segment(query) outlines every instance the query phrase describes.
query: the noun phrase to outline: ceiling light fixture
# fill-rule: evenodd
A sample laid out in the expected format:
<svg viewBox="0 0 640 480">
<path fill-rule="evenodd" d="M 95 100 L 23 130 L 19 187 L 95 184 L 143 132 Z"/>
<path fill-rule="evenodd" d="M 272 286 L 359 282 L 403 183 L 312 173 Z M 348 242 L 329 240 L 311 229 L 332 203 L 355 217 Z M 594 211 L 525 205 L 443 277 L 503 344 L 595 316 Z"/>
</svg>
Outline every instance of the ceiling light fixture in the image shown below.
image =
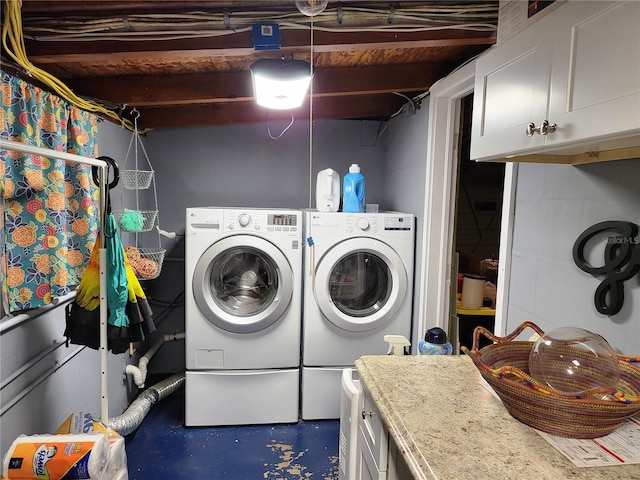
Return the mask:
<svg viewBox="0 0 640 480">
<path fill-rule="evenodd" d="M 319 14 L 323 12 L 327 6 L 329 0 L 296 0 L 296 6 L 301 13 L 308 16 L 314 16 Z"/>
<path fill-rule="evenodd" d="M 282 110 L 291 109 L 301 106 L 311 81 L 311 68 L 308 62 L 300 60 L 261 59 L 253 63 L 250 68 L 252 76 L 254 95 L 257 104 L 266 108 Z"/>
</svg>

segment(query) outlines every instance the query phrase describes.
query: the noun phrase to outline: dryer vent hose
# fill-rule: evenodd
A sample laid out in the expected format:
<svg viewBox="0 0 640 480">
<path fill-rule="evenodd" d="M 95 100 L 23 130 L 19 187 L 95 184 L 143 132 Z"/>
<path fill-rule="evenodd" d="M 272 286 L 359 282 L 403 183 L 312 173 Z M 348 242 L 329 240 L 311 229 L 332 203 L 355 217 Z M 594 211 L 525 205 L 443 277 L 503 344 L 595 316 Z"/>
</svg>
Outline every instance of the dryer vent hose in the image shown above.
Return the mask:
<svg viewBox="0 0 640 480">
<path fill-rule="evenodd" d="M 183 385 L 185 381 L 185 373 L 181 372 L 173 375 L 144 390 L 131 404 L 122 415 L 109 419 L 108 426 L 122 436 L 126 436 L 136 430 L 140 425 L 150 410 L 153 405 L 175 391 Z"/>
</svg>

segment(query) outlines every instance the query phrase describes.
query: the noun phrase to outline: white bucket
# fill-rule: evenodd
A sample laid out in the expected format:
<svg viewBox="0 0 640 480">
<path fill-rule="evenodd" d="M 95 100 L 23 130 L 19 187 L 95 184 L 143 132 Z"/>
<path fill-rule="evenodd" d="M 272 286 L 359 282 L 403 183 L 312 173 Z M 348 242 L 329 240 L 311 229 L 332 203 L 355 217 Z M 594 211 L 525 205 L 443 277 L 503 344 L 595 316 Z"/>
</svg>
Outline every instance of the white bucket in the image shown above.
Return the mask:
<svg viewBox="0 0 640 480">
<path fill-rule="evenodd" d="M 316 208 L 318 211 L 329 212 L 337 212 L 339 208 L 341 192 L 340 191 L 340 176 L 335 170 L 328 168 L 318 172 L 316 186 Z"/>
</svg>

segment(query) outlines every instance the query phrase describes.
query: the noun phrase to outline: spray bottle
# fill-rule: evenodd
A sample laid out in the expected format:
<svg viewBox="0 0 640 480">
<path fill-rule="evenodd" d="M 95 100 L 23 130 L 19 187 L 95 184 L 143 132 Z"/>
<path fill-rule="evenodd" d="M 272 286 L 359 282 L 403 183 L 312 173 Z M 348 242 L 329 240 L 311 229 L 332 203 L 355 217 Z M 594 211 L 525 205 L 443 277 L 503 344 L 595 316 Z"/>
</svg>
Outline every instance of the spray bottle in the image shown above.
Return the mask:
<svg viewBox="0 0 640 480">
<path fill-rule="evenodd" d="M 388 355 L 404 355 L 404 348 L 411 345 L 407 338 L 401 335 L 385 335 L 383 340 L 389 344 Z"/>
</svg>

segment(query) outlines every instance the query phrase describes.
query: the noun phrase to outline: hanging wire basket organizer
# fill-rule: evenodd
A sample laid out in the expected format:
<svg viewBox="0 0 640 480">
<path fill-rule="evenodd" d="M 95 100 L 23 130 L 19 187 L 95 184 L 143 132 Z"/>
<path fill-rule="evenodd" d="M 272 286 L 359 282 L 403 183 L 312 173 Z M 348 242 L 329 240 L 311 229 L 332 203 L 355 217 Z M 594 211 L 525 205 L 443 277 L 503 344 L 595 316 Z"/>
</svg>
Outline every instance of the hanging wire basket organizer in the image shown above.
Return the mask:
<svg viewBox="0 0 640 480">
<path fill-rule="evenodd" d="M 140 280 L 152 280 L 158 277 L 161 272 L 166 251 L 162 246 L 160 235 L 158 203 L 154 172 L 147 153 L 138 133 L 137 120 L 137 115 L 134 120 L 134 129 L 127 153 L 127 160 L 133 146 L 135 155 L 134 160 L 135 165 L 133 170 L 121 170 L 121 177 L 124 187 L 135 192 L 135 209 L 124 209 L 113 213 L 122 231 L 135 235 L 135 244 L 124 247 L 125 253 L 136 276 Z M 153 188 L 155 210 L 140 210 L 139 191 L 148 189 Z M 157 247 L 140 246 L 138 234 L 151 231 L 155 228 L 157 232 Z M 138 165 L 138 145 L 140 146 L 150 170 L 139 170 Z"/>
<path fill-rule="evenodd" d="M 138 133 L 137 126 L 137 116 L 134 122 L 134 130 L 128 148 L 125 161 L 125 165 L 133 146 L 135 154 L 135 165 L 133 170 L 129 170 L 123 169 L 120 173 L 120 177 L 125 188 L 131 190 L 143 190 L 149 188 L 154 178 L 154 171 L 143 143 Z M 138 144 L 140 147 L 146 160 L 149 170 L 140 170 L 138 167 Z"/>
<path fill-rule="evenodd" d="M 145 189 L 149 188 L 154 177 L 154 170 L 126 170 L 121 173 L 121 177 L 124 187 L 130 190 Z"/>
<path fill-rule="evenodd" d="M 142 280 L 151 280 L 156 278 L 160 275 L 166 250 L 161 248 L 140 248 L 133 246 L 127 246 L 124 249 L 132 268 L 137 277 Z"/>
<path fill-rule="evenodd" d="M 149 211 L 139 210 L 125 209 L 112 212 L 113 213 L 121 230 L 134 233 L 139 232 L 146 232 L 153 229 L 158 215 L 158 210 L 147 210 Z"/>
</svg>

